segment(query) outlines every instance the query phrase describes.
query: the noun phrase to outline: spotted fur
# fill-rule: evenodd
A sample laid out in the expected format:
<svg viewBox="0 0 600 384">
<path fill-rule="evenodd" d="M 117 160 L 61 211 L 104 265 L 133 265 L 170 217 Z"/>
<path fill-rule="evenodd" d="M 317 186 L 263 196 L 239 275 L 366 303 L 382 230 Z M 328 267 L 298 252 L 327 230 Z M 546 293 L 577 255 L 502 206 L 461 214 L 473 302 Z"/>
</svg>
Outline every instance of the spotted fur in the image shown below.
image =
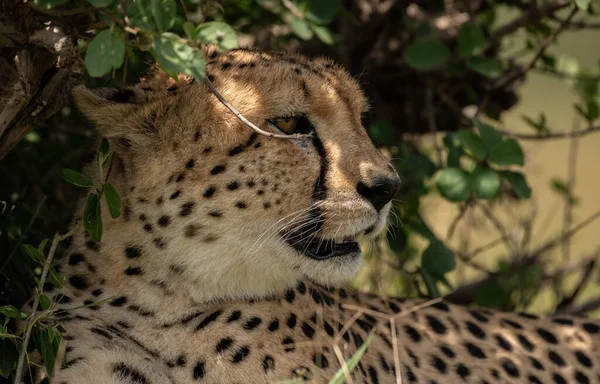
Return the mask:
<svg viewBox="0 0 600 384">
<path fill-rule="evenodd" d="M 283 241 L 287 228 L 333 240 L 362 233 L 374 237 L 384 225 L 390 204 L 377 188 L 380 179 L 396 181 L 397 176 L 384 157 L 371 144 L 360 122 L 366 102 L 356 82 L 342 69 L 325 59 L 309 59 L 296 55 L 239 50 L 220 54 L 209 48 L 207 55 L 207 76 L 226 99 L 263 130 L 279 133 L 268 121 L 278 117 L 304 116 L 311 139 L 301 141 L 269 138 L 256 134 L 233 116 L 204 86 L 181 75 L 177 83 L 157 70 L 131 89 L 115 90 L 78 88 L 74 95 L 80 109 L 115 148 L 109 179 L 123 199 L 122 217 L 112 220 L 103 206 L 104 235 L 101 243 L 93 243 L 82 232 L 76 235 L 61 267 L 69 275 L 65 289 L 54 294 L 59 303 L 57 315 L 67 332 L 66 354 L 52 383 L 160 384 L 165 383 L 272 383 L 292 378 L 325 384 L 372 334 L 368 350 L 351 374 L 355 383 L 399 383 L 428 383 L 600 383 L 600 324 L 592 320 L 565 316 L 548 318 L 459 307 L 441 302 L 425 306 L 421 301 L 386 298 L 355 292 L 342 284 L 360 268 L 360 256 L 352 255 L 317 261 L 305 256 Z M 95 302 L 111 299 L 96 307 Z"/>
</svg>

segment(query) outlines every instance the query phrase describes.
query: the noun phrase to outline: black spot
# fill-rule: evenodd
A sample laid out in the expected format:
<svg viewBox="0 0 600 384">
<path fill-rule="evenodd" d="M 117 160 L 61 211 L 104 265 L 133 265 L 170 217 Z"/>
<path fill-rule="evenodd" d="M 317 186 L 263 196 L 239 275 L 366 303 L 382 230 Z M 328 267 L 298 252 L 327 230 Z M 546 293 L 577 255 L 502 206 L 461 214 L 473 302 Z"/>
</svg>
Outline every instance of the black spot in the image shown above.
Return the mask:
<svg viewBox="0 0 600 384">
<path fill-rule="evenodd" d="M 187 216 L 191 214 L 195 205 L 195 203 L 191 201 L 185 203 L 181 206 L 181 210 L 179 215 L 183 217 Z"/>
<path fill-rule="evenodd" d="M 581 351 L 576 351 L 575 354 L 575 356 L 579 362 L 580 363 L 584 366 L 590 368 L 592 367 L 592 363 L 588 356 L 584 353 Z"/>
<path fill-rule="evenodd" d="M 286 352 L 291 352 L 295 350 L 295 345 L 294 347 L 295 342 L 290 336 L 286 337 L 282 340 L 282 345 L 286 346 L 284 348 L 285 353 Z"/>
<path fill-rule="evenodd" d="M 536 330 L 539 336 L 549 343 L 553 344 L 557 344 L 559 342 L 558 341 L 554 334 L 542 328 L 539 328 Z"/>
<path fill-rule="evenodd" d="M 431 365 L 437 369 L 440 373 L 445 373 L 447 369 L 447 366 L 445 362 L 440 358 L 438 356 L 432 355 L 431 358 Z"/>
<path fill-rule="evenodd" d="M 120 296 L 110 302 L 110 305 L 116 307 L 120 307 L 127 303 L 127 297 L 123 296 Z"/>
<path fill-rule="evenodd" d="M 253 317 L 247 321 L 244 325 L 244 329 L 249 330 L 255 329 L 257 327 L 262 323 L 262 319 L 258 317 Z"/>
<path fill-rule="evenodd" d="M 131 276 L 144 274 L 142 268 L 138 267 L 128 267 L 124 272 L 125 274 Z"/>
<path fill-rule="evenodd" d="M 306 287 L 305 283 L 301 281 L 301 282 L 298 283 L 297 287 L 297 291 L 302 295 L 304 295 L 306 292 Z"/>
<path fill-rule="evenodd" d="M 556 384 L 567 384 L 567 382 L 560 374 L 556 373 L 553 374 L 553 379 Z"/>
<path fill-rule="evenodd" d="M 220 210 L 214 209 L 215 210 L 211 210 L 208 214 L 212 217 L 216 217 L 217 218 L 222 216 L 222 212 Z"/>
<path fill-rule="evenodd" d="M 275 361 L 272 356 L 268 355 L 267 354 L 263 360 L 263 367 L 265 371 L 265 372 L 272 371 L 275 369 Z"/>
<path fill-rule="evenodd" d="M 480 339 L 484 339 L 486 337 L 486 333 L 483 331 L 484 330 L 472 322 L 470 321 L 466 321 L 466 323 L 468 331 L 476 337 Z"/>
<path fill-rule="evenodd" d="M 502 336 L 496 333 L 495 338 L 497 342 L 500 347 L 507 351 L 512 351 L 512 346 L 509 341 Z"/>
<path fill-rule="evenodd" d="M 170 199 L 172 200 L 178 198 L 180 196 L 181 192 L 182 191 L 178 190 L 176 191 L 170 195 Z"/>
<path fill-rule="evenodd" d="M 275 319 L 271 321 L 268 327 L 268 330 L 272 332 L 276 331 L 279 327 L 279 323 L 278 319 Z"/>
<path fill-rule="evenodd" d="M 449 312 L 450 310 L 450 309 L 447 304 L 446 304 L 442 302 L 438 302 L 430 306 L 436 309 L 440 310 L 444 312 Z"/>
<path fill-rule="evenodd" d="M 99 244 L 91 240 L 87 240 L 89 241 L 86 241 L 85 246 L 89 249 L 93 251 L 98 251 L 99 249 Z"/>
<path fill-rule="evenodd" d="M 460 377 L 464 379 L 468 377 L 470 374 L 470 369 L 468 368 L 464 365 L 460 363 L 456 366 L 456 372 Z"/>
<path fill-rule="evenodd" d="M 297 321 L 297 318 L 295 314 L 293 312 L 288 318 L 286 322 L 288 326 L 290 329 L 294 329 L 296 325 Z"/>
<path fill-rule="evenodd" d="M 226 188 L 231 191 L 239 188 L 239 184 L 238 183 L 234 181 L 235 182 L 229 182 L 231 183 L 227 184 Z"/>
<path fill-rule="evenodd" d="M 591 334 L 595 334 L 600 332 L 600 325 L 592 323 L 584 323 L 582 326 L 585 331 Z"/>
<path fill-rule="evenodd" d="M 194 159 L 190 159 L 185 165 L 186 168 L 190 169 L 194 167 L 195 163 Z"/>
<path fill-rule="evenodd" d="M 406 325 L 404 326 L 405 330 L 411 339 L 415 342 L 419 342 L 421 339 L 422 338 L 420 333 L 414 328 L 408 325 Z"/>
<path fill-rule="evenodd" d="M 200 139 L 201 135 L 200 131 L 196 131 L 194 134 L 194 142 L 196 142 Z"/>
<path fill-rule="evenodd" d="M 475 345 L 471 343 L 465 343 L 465 346 L 470 354 L 474 357 L 481 359 L 485 359 L 486 358 L 486 354 L 480 348 Z"/>
<path fill-rule="evenodd" d="M 271 206 L 272 205 L 268 202 L 267 202 L 263 203 L 264 210 L 265 209 L 269 209 Z"/>
<path fill-rule="evenodd" d="M 187 225 L 184 230 L 184 236 L 188 238 L 191 238 L 196 236 L 199 231 L 201 227 L 199 225 L 191 224 L 189 225 Z"/>
<path fill-rule="evenodd" d="M 108 332 L 102 329 L 95 327 L 93 327 L 89 330 L 93 333 L 103 337 L 109 340 L 113 340 L 113 336 Z"/>
<path fill-rule="evenodd" d="M 247 208 L 247 203 L 246 203 L 242 201 L 237 201 L 239 202 L 236 202 L 235 206 L 238 208 L 243 209 Z"/>
<path fill-rule="evenodd" d="M 550 351 L 548 355 L 549 359 L 555 364 L 558 366 L 565 366 L 566 364 L 562 357 L 555 352 L 554 351 Z"/>
<path fill-rule="evenodd" d="M 158 223 L 159 226 L 164 227 L 168 226 L 170 223 L 170 217 L 165 215 L 164 215 L 159 218 Z"/>
<path fill-rule="evenodd" d="M 528 338 L 523 335 L 519 334 L 521 335 L 518 335 L 518 340 L 523 348 L 530 352 L 534 350 L 535 348 L 535 346 L 530 342 Z"/>
<path fill-rule="evenodd" d="M 220 353 L 230 348 L 233 343 L 233 339 L 229 338 L 231 337 L 225 337 L 227 338 L 222 338 L 217 344 L 215 348 L 216 352 L 219 353 Z"/>
<path fill-rule="evenodd" d="M 228 153 L 229 156 L 234 156 L 238 154 L 239 154 L 244 151 L 244 147 L 240 145 L 230 149 Z"/>
<path fill-rule="evenodd" d="M 518 368 L 511 359 L 507 358 L 502 358 L 501 360 L 501 364 L 503 368 L 508 375 L 512 377 L 519 377 L 520 373 Z"/>
<path fill-rule="evenodd" d="M 471 316 L 472 316 L 477 320 L 480 322 L 485 323 L 489 322 L 489 319 L 484 315 L 478 311 L 474 310 L 470 310 L 469 312 Z"/>
<path fill-rule="evenodd" d="M 590 382 L 589 378 L 584 374 L 580 371 L 577 371 L 575 375 L 575 380 L 576 378 L 577 383 L 584 384 L 589 384 Z"/>
<path fill-rule="evenodd" d="M 241 317 L 241 311 L 237 310 L 234 310 L 227 319 L 226 321 L 229 323 L 239 320 Z"/>
<path fill-rule="evenodd" d="M 561 325 L 572 325 L 574 324 L 573 320 L 566 318 L 554 318 L 553 317 L 552 322 Z"/>
<path fill-rule="evenodd" d="M 85 261 L 83 254 L 79 253 L 74 253 L 70 255 L 68 262 L 68 264 L 72 266 L 77 264 L 83 261 Z"/>
<path fill-rule="evenodd" d="M 144 230 L 149 233 L 152 232 L 153 228 L 151 224 L 148 223 L 143 226 L 143 228 Z"/>
<path fill-rule="evenodd" d="M 226 62 L 221 64 L 221 69 L 224 70 L 225 70 L 231 67 L 232 64 L 228 62 Z"/>
<path fill-rule="evenodd" d="M 432 330 L 436 333 L 441 334 L 445 334 L 447 331 L 447 327 L 442 323 L 435 317 L 428 315 L 427 314 L 426 318 L 429 325 Z"/>
<path fill-rule="evenodd" d="M 135 247 L 132 246 L 125 248 L 125 253 L 126 257 L 130 259 L 137 258 L 141 256 L 141 250 L 139 247 Z"/>
<path fill-rule="evenodd" d="M 533 367 L 539 370 L 544 370 L 544 366 L 540 363 L 541 362 L 533 357 L 529 357 L 529 359 Z"/>
<path fill-rule="evenodd" d="M 295 299 L 295 292 L 293 289 L 289 289 L 285 294 L 284 296 L 285 300 L 289 303 L 293 303 Z"/>
<path fill-rule="evenodd" d="M 88 283 L 85 277 L 78 275 L 74 275 L 70 277 L 69 278 L 69 282 L 74 288 L 82 290 L 88 288 Z"/>
<path fill-rule="evenodd" d="M 205 375 L 205 365 L 204 363 L 199 361 L 199 362 L 196 363 L 193 369 L 193 378 L 196 380 L 203 378 Z"/>
<path fill-rule="evenodd" d="M 453 350 L 446 346 L 441 346 L 440 349 L 444 355 L 445 355 L 450 358 L 455 358 L 456 356 L 455 352 Z"/>
<path fill-rule="evenodd" d="M 210 187 L 206 189 L 203 195 L 205 198 L 209 198 L 213 197 L 216 191 L 216 187 L 212 186 L 210 186 Z"/>
<path fill-rule="evenodd" d="M 222 314 L 222 310 L 218 310 L 205 317 L 202 321 L 196 328 L 196 331 L 203 329 L 208 325 L 214 321 Z"/>
<path fill-rule="evenodd" d="M 311 325 L 306 322 L 303 322 L 301 326 L 301 328 L 303 332 L 307 337 L 311 339 L 313 338 L 315 334 L 315 330 Z"/>
<path fill-rule="evenodd" d="M 533 384 L 543 384 L 537 377 L 533 375 L 529 375 L 528 378 L 529 382 Z"/>
<path fill-rule="evenodd" d="M 134 101 L 135 97 L 135 94 L 133 90 L 129 89 L 113 89 L 114 93 L 106 98 L 106 100 L 115 102 L 116 103 L 127 103 L 131 101 Z"/>
<path fill-rule="evenodd" d="M 226 170 L 226 166 L 224 165 L 217 165 L 212 168 L 210 172 L 211 175 L 216 175 L 221 173 L 225 171 Z"/>
<path fill-rule="evenodd" d="M 101 288 L 97 288 L 99 289 L 96 289 L 91 292 L 93 296 L 97 297 L 103 294 L 103 290 Z"/>
<path fill-rule="evenodd" d="M 113 365 L 112 369 L 114 373 L 119 375 L 121 379 L 125 379 L 128 383 L 135 384 L 150 384 L 149 380 L 140 372 L 132 368 L 125 365 L 125 363 L 121 362 Z"/>
<path fill-rule="evenodd" d="M 502 322 L 507 325 L 515 329 L 521 329 L 523 328 L 520 324 L 510 320 L 506 319 L 505 318 Z"/>
</svg>

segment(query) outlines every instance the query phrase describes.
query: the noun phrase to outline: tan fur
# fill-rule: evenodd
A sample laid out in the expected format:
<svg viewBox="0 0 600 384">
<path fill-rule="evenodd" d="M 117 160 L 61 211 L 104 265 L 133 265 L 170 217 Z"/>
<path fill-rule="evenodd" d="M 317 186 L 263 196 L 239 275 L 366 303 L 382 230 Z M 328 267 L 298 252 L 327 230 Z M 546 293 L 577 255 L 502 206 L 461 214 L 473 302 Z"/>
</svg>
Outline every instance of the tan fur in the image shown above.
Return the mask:
<svg viewBox="0 0 600 384">
<path fill-rule="evenodd" d="M 403 383 L 528 382 L 532 376 L 548 384 L 560 374 L 568 383 L 583 375 L 591 382 L 599 382 L 599 323 L 583 319 L 534 319 L 484 310 L 470 310 L 441 303 L 414 310 L 422 302 L 380 298 L 340 288 L 360 267 L 360 256 L 353 255 L 318 261 L 305 257 L 281 240 L 282 229 L 311 230 L 310 208 L 317 204 L 323 219 L 319 237 L 340 240 L 366 232 L 373 237 L 384 227 L 390 203 L 379 212 L 357 192 L 357 184 L 379 177 L 397 177 L 385 158 L 373 147 L 360 121 L 367 103 L 356 82 L 343 70 L 325 59 L 309 59 L 296 55 L 239 50 L 221 54 L 209 49 L 207 70 L 218 91 L 247 118 L 267 131 L 278 132 L 268 119 L 304 115 L 312 122 L 325 155 L 313 140 L 295 141 L 257 136 L 226 109 L 206 87 L 183 76 L 176 82 L 157 69 L 128 92 L 78 88 L 74 96 L 81 110 L 110 141 L 116 152 L 108 177 L 123 199 L 123 217 L 112 220 L 103 205 L 104 237 L 97 245 L 81 233 L 74 238 L 62 271 L 69 274 L 60 309 L 112 298 L 112 303 L 59 313 L 68 334 L 66 362 L 51 382 L 62 383 L 275 383 L 281 379 L 302 377 L 311 382 L 326 382 L 342 367 L 337 353 L 347 361 L 374 330 L 373 341 L 358 367 L 351 372 L 354 382 L 394 383 L 399 372 Z M 558 354 L 565 365 L 550 361 L 550 351 Z M 395 318 L 396 329 L 391 333 L 390 316 Z M 532 359 L 537 359 L 545 369 L 536 369 Z M 319 196 L 315 184 L 327 189 Z"/>
</svg>

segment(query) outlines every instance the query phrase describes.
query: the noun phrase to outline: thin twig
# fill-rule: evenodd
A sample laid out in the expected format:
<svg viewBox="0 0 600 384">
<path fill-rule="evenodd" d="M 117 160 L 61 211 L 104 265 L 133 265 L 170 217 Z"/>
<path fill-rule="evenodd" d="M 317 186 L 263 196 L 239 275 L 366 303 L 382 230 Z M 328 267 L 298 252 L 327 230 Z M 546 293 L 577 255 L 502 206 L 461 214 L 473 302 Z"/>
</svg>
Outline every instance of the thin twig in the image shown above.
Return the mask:
<svg viewBox="0 0 600 384">
<path fill-rule="evenodd" d="M 575 306 L 571 306 L 564 309 L 555 313 L 559 314 L 567 314 L 576 315 L 580 316 L 592 311 L 597 310 L 600 306 L 600 297 L 596 298 L 588 301 L 582 304 Z"/>
<path fill-rule="evenodd" d="M 466 203 L 459 206 L 459 211 L 456 217 L 454 218 L 449 227 L 446 238 L 446 242 L 449 243 L 451 239 L 452 238 L 458 224 L 462 218 L 463 218 L 467 211 L 469 206 L 469 202 Z"/>
<path fill-rule="evenodd" d="M 435 116 L 435 110 L 433 106 L 433 85 L 430 81 L 427 85 L 425 92 L 425 98 L 427 119 L 428 119 L 429 130 L 432 135 L 433 144 L 437 154 L 438 160 L 437 162 L 439 167 L 442 168 L 443 166 L 443 154 L 441 146 L 439 144 L 437 136 L 437 128 Z"/>
<path fill-rule="evenodd" d="M 42 293 L 43 287 L 46 281 L 47 276 L 59 242 L 63 241 L 72 236 L 80 229 L 80 225 L 76 224 L 74 228 L 63 236 L 56 233 L 52 242 L 39 282 L 32 307 L 32 312 L 28 318 L 25 327 L 26 331 L 18 359 L 14 382 L 14 384 L 20 384 L 22 378 L 25 359 L 29 342 L 33 328 L 33 324 L 39 303 L 40 297 Z"/>
<path fill-rule="evenodd" d="M 509 74 L 507 77 L 501 78 L 493 85 L 493 89 L 499 89 L 525 76 L 536 64 L 545 52 L 549 46 L 553 44 L 557 37 L 565 28 L 578 11 L 578 7 L 574 6 L 570 14 L 556 30 L 544 41 L 534 57 L 527 65 L 520 70 Z"/>
<path fill-rule="evenodd" d="M 595 127 L 591 127 L 587 129 L 575 131 L 562 132 L 556 133 L 552 133 L 541 135 L 521 134 L 508 131 L 499 130 L 500 134 L 511 136 L 517 138 L 521 140 L 544 140 L 561 139 L 581 137 L 589 134 L 596 133 L 600 132 L 600 125 Z"/>
<path fill-rule="evenodd" d="M 210 90 L 224 106 L 228 109 L 241 121 L 256 132 L 260 134 L 268 137 L 288 139 L 301 140 L 313 137 L 309 134 L 294 134 L 290 135 L 276 134 L 269 132 L 263 130 L 251 122 L 247 119 L 236 109 L 226 100 L 223 97 L 216 89 L 210 80 L 206 76 L 204 81 Z"/>
<path fill-rule="evenodd" d="M 570 140 L 568 152 L 568 158 L 567 181 L 566 186 L 567 192 L 567 196 L 565 196 L 563 218 L 563 233 L 567 232 L 572 225 L 573 217 L 573 208 L 574 204 L 572 200 L 572 194 L 575 188 L 576 178 L 576 172 L 579 143 L 578 138 L 574 137 Z M 563 253 L 563 262 L 568 262 L 570 258 L 570 250 L 571 242 L 569 238 L 562 243 Z M 576 116 L 572 131 L 575 132 L 579 130 L 579 121 Z"/>
<path fill-rule="evenodd" d="M 186 22 L 187 21 L 189 20 L 188 12 L 183 0 L 179 0 L 180 7 L 181 7 L 184 14 L 184 18 Z"/>
<path fill-rule="evenodd" d="M 515 247 L 512 240 L 508 234 L 508 233 L 504 226 L 500 221 L 489 208 L 484 204 L 478 204 L 479 208 L 483 211 L 485 215 L 492 223 L 496 228 L 502 237 L 503 241 L 513 253 L 515 251 Z"/>
</svg>

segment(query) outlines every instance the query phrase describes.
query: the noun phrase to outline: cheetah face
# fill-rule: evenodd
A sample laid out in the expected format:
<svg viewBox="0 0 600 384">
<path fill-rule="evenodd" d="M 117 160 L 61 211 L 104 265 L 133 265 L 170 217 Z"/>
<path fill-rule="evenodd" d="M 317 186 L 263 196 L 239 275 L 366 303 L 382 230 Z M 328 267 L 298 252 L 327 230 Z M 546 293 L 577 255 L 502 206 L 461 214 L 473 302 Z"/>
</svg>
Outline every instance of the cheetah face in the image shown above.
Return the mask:
<svg viewBox="0 0 600 384">
<path fill-rule="evenodd" d="M 74 94 L 80 108 L 111 142 L 122 162 L 120 191 L 136 216 L 142 211 L 146 220 L 135 228 L 140 237 L 168 254 L 170 262 L 185 267 L 192 281 L 215 287 L 227 275 L 227 285 L 220 293 L 229 297 L 242 289 L 254 296 L 271 293 L 304 277 L 323 284 L 339 284 L 358 272 L 361 262 L 361 252 L 357 240 L 362 236 L 376 236 L 385 225 L 392 199 L 399 186 L 398 175 L 372 143 L 361 124 L 361 117 L 366 107 L 365 98 L 357 84 L 344 70 L 323 59 L 308 59 L 303 56 L 238 50 L 220 54 L 208 48 L 207 54 L 207 75 L 221 95 L 248 119 L 265 131 L 281 134 L 308 134 L 309 138 L 298 140 L 265 137 L 254 132 L 231 113 L 210 91 L 206 85 L 181 76 L 177 82 L 158 70 L 132 88 L 122 91 L 77 89 Z"/>
</svg>

